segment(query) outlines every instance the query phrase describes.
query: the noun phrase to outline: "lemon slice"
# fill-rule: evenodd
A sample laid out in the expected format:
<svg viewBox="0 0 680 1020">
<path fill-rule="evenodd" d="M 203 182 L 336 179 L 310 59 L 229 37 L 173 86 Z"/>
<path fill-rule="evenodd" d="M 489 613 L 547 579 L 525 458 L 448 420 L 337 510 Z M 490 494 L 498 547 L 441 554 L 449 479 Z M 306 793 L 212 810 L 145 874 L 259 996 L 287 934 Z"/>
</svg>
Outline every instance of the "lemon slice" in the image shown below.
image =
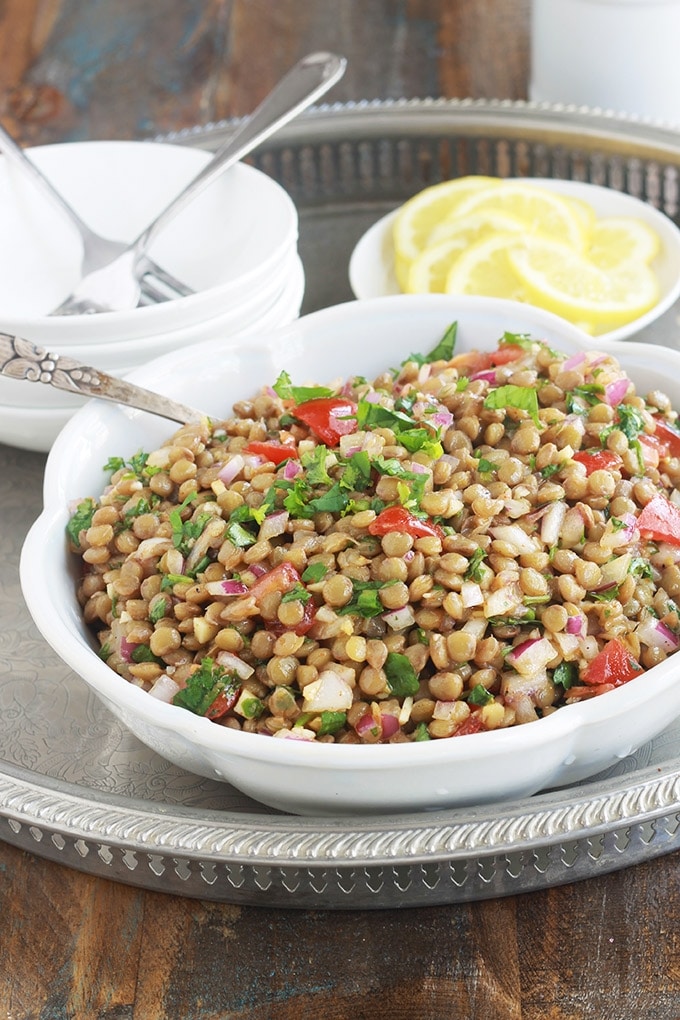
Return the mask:
<svg viewBox="0 0 680 1020">
<path fill-rule="evenodd" d="M 460 217 L 480 212 L 494 210 L 512 215 L 522 220 L 528 233 L 549 237 L 569 245 L 576 250 L 582 251 L 587 245 L 588 235 L 582 210 L 551 191 L 527 184 L 516 182 L 505 182 L 496 189 L 484 191 L 470 195 L 457 206 L 457 213 Z"/>
<path fill-rule="evenodd" d="M 467 176 L 428 187 L 417 194 L 400 207 L 393 225 L 393 240 L 398 259 L 409 262 L 426 246 L 431 233 L 441 220 L 450 217 L 458 205 L 469 197 L 477 193 L 500 186 L 501 182 L 498 178 L 479 176 Z"/>
<path fill-rule="evenodd" d="M 508 262 L 520 280 L 530 301 L 575 322 L 588 322 L 596 332 L 598 325 L 616 326 L 627 323 L 647 312 L 658 301 L 659 287 L 655 275 L 649 267 L 642 263 L 625 263 L 615 271 L 606 272 L 587 258 L 566 245 L 533 237 L 507 248 Z"/>
<path fill-rule="evenodd" d="M 509 254 L 517 246 L 522 244 L 522 235 L 511 233 L 507 234 L 495 234 L 487 239 L 476 242 L 456 258 L 446 280 L 446 293 L 479 295 L 519 300 L 526 300 L 525 288 L 510 260 Z"/>
<path fill-rule="evenodd" d="M 455 217 L 442 221 L 433 231 L 428 245 L 411 263 L 407 274 L 405 290 L 410 293 L 445 293 L 448 274 L 459 255 L 476 242 L 499 233 L 520 233 L 523 229 L 523 223 L 515 217 L 502 213 L 491 211 L 476 214 L 462 218 Z"/>
<path fill-rule="evenodd" d="M 592 233 L 588 253 L 589 259 L 601 268 L 606 270 L 618 268 L 627 262 L 635 261 L 650 264 L 660 251 L 660 240 L 658 234 L 641 220 L 630 217 L 607 217 L 596 221 Z"/>
</svg>

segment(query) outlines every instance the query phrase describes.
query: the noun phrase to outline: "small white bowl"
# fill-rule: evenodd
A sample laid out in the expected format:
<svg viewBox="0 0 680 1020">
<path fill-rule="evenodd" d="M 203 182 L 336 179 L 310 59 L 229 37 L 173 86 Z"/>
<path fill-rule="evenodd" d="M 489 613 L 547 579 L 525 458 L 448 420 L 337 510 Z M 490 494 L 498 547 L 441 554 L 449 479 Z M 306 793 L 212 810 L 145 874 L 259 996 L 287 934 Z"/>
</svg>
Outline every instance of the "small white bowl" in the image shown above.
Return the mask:
<svg viewBox="0 0 680 1020">
<path fill-rule="evenodd" d="M 77 565 L 68 552 L 64 533 L 73 501 L 100 493 L 107 480 L 103 467 L 109 457 L 157 447 L 173 430 L 160 418 L 94 400 L 72 417 L 57 439 L 47 460 L 44 483 L 44 511 L 29 532 L 21 555 L 21 585 L 27 605 L 40 631 L 58 654 L 141 741 L 181 767 L 201 775 L 227 781 L 258 801 L 295 813 L 323 815 L 388 813 L 488 803 L 523 797 L 548 787 L 572 783 L 597 773 L 655 737 L 680 714 L 680 687 L 675 656 L 606 695 L 571 705 L 531 724 L 449 740 L 373 746 L 362 746 L 278 740 L 221 727 L 180 708 L 160 702 L 119 677 L 100 659 L 75 597 Z M 285 368 L 293 379 L 322 382 L 357 372 L 370 377 L 400 362 L 414 350 L 430 351 L 453 320 L 458 322 L 457 350 L 493 348 L 505 331 L 530 333 L 569 353 L 592 348 L 591 339 L 561 319 L 527 305 L 478 297 L 402 296 L 347 304 L 321 311 L 233 347 L 212 341 L 168 355 L 131 373 L 132 380 L 217 415 L 228 414 L 234 401 L 249 396 Z M 642 392 L 662 388 L 680 406 L 680 354 L 639 344 L 610 344 L 607 349 L 616 355 Z"/>
<path fill-rule="evenodd" d="M 36 452 L 48 452 L 58 434 L 78 409 L 87 403 L 88 399 L 41 384 L 0 378 L 0 441 L 7 445 Z M 188 338 L 183 331 L 160 335 L 161 347 L 166 346 L 167 352 L 212 338 L 224 349 L 232 345 L 242 344 L 248 336 L 288 324 L 298 317 L 304 294 L 304 271 L 300 259 L 296 258 L 294 269 L 285 287 L 274 303 L 260 315 L 234 333 L 226 333 L 220 327 L 220 319 L 212 320 L 203 327 L 193 327 Z M 90 363 L 117 376 L 127 375 L 131 368 L 120 369 L 116 366 L 107 369 L 100 357 Z M 140 358 L 135 368 L 151 358 Z"/>
<path fill-rule="evenodd" d="M 285 190 L 267 175 L 241 162 L 225 172 L 185 207 L 156 240 L 150 253 L 160 264 L 196 290 L 195 294 L 165 303 L 118 312 L 62 317 L 48 315 L 72 290 L 79 278 L 81 243 L 72 225 L 39 191 L 0 156 L 0 211 L 6 243 L 0 250 L 0 329 L 45 344 L 109 342 L 167 331 L 215 317 L 254 295 L 297 246 L 298 212 Z M 57 144 L 30 149 L 27 153 L 93 229 L 107 237 L 131 242 L 212 157 L 207 151 L 177 145 L 126 141 L 94 141 Z"/>
<path fill-rule="evenodd" d="M 659 282 L 660 298 L 653 308 L 633 321 L 595 337 L 594 342 L 625 339 L 647 327 L 671 307 L 680 295 L 680 231 L 667 216 L 649 204 L 617 190 L 587 183 L 552 179 L 533 179 L 521 178 L 522 183 L 534 184 L 551 191 L 588 202 L 599 216 L 630 216 L 642 221 L 659 234 L 661 241 L 661 251 L 652 265 Z M 359 300 L 402 293 L 395 275 L 392 229 L 398 210 L 394 210 L 380 219 L 367 230 L 355 246 L 349 261 L 349 281 L 353 292 Z"/>
</svg>

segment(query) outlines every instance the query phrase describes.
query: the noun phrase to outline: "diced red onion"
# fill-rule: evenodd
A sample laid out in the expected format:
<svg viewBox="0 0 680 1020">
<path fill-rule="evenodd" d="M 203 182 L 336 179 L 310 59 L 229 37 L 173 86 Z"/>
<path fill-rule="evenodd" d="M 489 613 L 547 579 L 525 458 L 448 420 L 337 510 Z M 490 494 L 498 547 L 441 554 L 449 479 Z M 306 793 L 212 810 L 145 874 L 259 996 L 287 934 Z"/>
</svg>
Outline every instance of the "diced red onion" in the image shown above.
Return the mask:
<svg viewBox="0 0 680 1020">
<path fill-rule="evenodd" d="M 567 633 L 571 635 L 582 636 L 585 634 L 586 620 L 585 616 L 579 613 L 579 614 L 570 615 L 568 617 L 565 629 Z"/>
<path fill-rule="evenodd" d="M 376 728 L 379 732 L 379 737 L 382 736 L 382 720 L 379 721 L 375 719 L 371 711 L 367 711 L 354 725 L 355 731 L 359 737 L 371 735 Z"/>
<path fill-rule="evenodd" d="M 631 382 L 626 378 L 622 378 L 606 384 L 604 388 L 604 396 L 605 402 L 614 407 L 621 403 L 628 391 Z"/>
<path fill-rule="evenodd" d="M 444 429 L 448 429 L 453 422 L 453 414 L 445 409 L 442 409 L 430 417 L 429 421 L 438 428 Z"/>
<path fill-rule="evenodd" d="M 680 644 L 680 640 L 674 632 L 664 623 L 651 617 L 649 617 L 639 624 L 636 630 L 636 633 L 640 641 L 651 648 L 656 648 L 669 653 L 676 651 Z"/>
<path fill-rule="evenodd" d="M 415 473 L 420 474 L 429 474 L 429 469 L 424 465 L 416 461 L 412 461 L 410 466 L 410 470 Z"/>
<path fill-rule="evenodd" d="M 261 563 L 256 563 L 249 565 L 249 571 L 256 577 L 260 577 L 268 572 L 268 568 Z"/>
<path fill-rule="evenodd" d="M 216 596 L 239 596 L 247 593 L 249 589 L 246 584 L 240 581 L 229 579 L 207 582 L 205 582 L 205 589 L 208 594 Z"/>
<path fill-rule="evenodd" d="M 132 661 L 132 655 L 138 644 L 129 642 L 124 636 L 120 642 L 120 657 L 123 661 L 128 663 Z"/>
<path fill-rule="evenodd" d="M 289 519 L 289 511 L 282 510 L 270 515 L 264 519 L 260 528 L 258 538 L 261 540 L 268 540 L 272 538 L 277 537 L 285 533 Z"/>
<path fill-rule="evenodd" d="M 406 605 L 382 615 L 382 619 L 387 623 L 390 628 L 396 631 L 402 630 L 415 625 L 415 617 L 412 609 L 410 605 Z"/>
<path fill-rule="evenodd" d="M 304 693 L 303 711 L 317 712 L 324 711 L 345 711 L 351 707 L 353 700 L 353 692 L 349 683 L 331 668 L 322 672 L 317 680 L 305 686 Z"/>
<path fill-rule="evenodd" d="M 555 649 L 547 639 L 543 638 L 528 639 L 511 650 L 506 657 L 508 662 L 521 674 L 527 676 L 532 676 L 545 669 L 545 667 L 556 655 Z"/>
<path fill-rule="evenodd" d="M 516 548 L 519 554 L 535 553 L 537 548 L 536 542 L 532 537 L 527 534 L 519 524 L 513 524 L 511 525 L 501 525 L 491 528 L 490 531 L 494 538 L 507 543 Z"/>
<path fill-rule="evenodd" d="M 290 459 L 286 461 L 283 470 L 283 476 L 285 480 L 293 480 L 303 469 L 298 460 Z"/>
<path fill-rule="evenodd" d="M 628 552 L 611 560 L 601 566 L 601 582 L 596 591 L 607 590 L 623 582 L 629 571 L 632 558 Z"/>
<path fill-rule="evenodd" d="M 468 608 L 484 604 L 484 597 L 481 587 L 474 581 L 463 581 L 461 588 L 461 596 L 463 607 Z"/>
<path fill-rule="evenodd" d="M 494 384 L 496 380 L 496 369 L 491 370 L 484 370 L 476 373 L 470 376 L 470 381 L 477 381 L 479 380 Z"/>
<path fill-rule="evenodd" d="M 581 365 L 586 360 L 586 356 L 584 352 L 577 352 L 565 360 L 562 366 L 562 371 L 569 371 Z"/>
<path fill-rule="evenodd" d="M 242 470 L 245 465 L 245 460 L 241 454 L 234 454 L 230 459 L 220 470 L 217 477 L 226 485 L 231 484 Z"/>
<path fill-rule="evenodd" d="M 180 689 L 180 686 L 171 678 L 165 674 L 161 674 L 148 692 L 151 696 L 166 703 L 172 703 L 174 697 Z"/>
<path fill-rule="evenodd" d="M 303 742 L 310 742 L 316 740 L 316 734 L 311 730 L 298 725 L 289 730 L 284 728 L 275 732 L 273 736 L 277 738 Z"/>
<path fill-rule="evenodd" d="M 363 400 L 371 404 L 380 404 L 383 399 L 383 395 L 374 390 L 370 390 L 362 396 Z"/>
<path fill-rule="evenodd" d="M 549 547 L 557 546 L 561 529 L 567 510 L 567 504 L 561 500 L 550 505 L 548 510 L 542 519 L 540 536 L 543 543 Z"/>
<path fill-rule="evenodd" d="M 217 652 L 216 660 L 221 666 L 234 672 L 240 679 L 245 680 L 249 679 L 254 673 L 254 668 L 233 653 L 224 650 Z"/>
<path fill-rule="evenodd" d="M 399 719 L 397 716 L 387 713 L 381 713 L 382 733 L 382 739 L 387 740 L 398 732 L 400 727 Z"/>
</svg>

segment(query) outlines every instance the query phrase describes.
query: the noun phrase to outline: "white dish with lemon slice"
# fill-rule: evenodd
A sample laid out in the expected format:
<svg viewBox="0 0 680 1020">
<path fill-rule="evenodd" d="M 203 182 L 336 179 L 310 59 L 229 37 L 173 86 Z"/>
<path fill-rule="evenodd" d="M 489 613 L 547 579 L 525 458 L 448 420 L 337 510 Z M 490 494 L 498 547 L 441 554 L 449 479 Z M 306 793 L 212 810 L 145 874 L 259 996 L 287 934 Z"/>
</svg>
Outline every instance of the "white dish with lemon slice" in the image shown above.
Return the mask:
<svg viewBox="0 0 680 1020">
<path fill-rule="evenodd" d="M 463 178 L 430 187 L 374 224 L 357 243 L 349 263 L 349 280 L 356 298 L 363 299 L 389 294 L 437 292 L 483 294 L 535 304 L 560 315 L 601 339 L 620 340 L 639 332 L 668 310 L 680 295 L 680 231 L 668 217 L 649 204 L 614 189 L 581 182 L 550 179 L 501 179 L 481 177 Z"/>
</svg>

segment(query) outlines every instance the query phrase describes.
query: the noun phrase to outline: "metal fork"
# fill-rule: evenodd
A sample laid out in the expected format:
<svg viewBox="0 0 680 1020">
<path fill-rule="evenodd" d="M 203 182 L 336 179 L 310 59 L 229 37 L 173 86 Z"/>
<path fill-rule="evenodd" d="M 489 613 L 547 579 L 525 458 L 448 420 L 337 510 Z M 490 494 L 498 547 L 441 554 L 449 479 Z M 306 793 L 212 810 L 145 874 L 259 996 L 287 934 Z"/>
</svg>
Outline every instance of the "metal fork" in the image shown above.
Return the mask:
<svg viewBox="0 0 680 1020">
<path fill-rule="evenodd" d="M 123 253 L 128 247 L 127 242 L 120 242 L 101 236 L 91 229 L 22 149 L 0 124 L 0 149 L 3 155 L 40 188 L 50 201 L 63 212 L 80 235 L 83 247 L 80 268 L 81 278 L 101 268 Z M 186 296 L 193 293 L 192 289 L 165 270 L 146 255 L 140 262 L 139 273 L 142 300 L 151 303 L 167 300 L 170 296 Z"/>
<path fill-rule="evenodd" d="M 308 55 L 296 64 L 281 80 L 250 116 L 243 122 L 203 169 L 122 253 L 117 254 L 109 263 L 83 278 L 69 297 L 51 314 L 80 314 L 90 312 L 121 310 L 136 307 L 140 293 L 140 276 L 145 268 L 148 248 L 167 224 L 201 191 L 217 177 L 326 92 L 344 73 L 347 60 L 334 54 L 322 52 Z"/>
</svg>

